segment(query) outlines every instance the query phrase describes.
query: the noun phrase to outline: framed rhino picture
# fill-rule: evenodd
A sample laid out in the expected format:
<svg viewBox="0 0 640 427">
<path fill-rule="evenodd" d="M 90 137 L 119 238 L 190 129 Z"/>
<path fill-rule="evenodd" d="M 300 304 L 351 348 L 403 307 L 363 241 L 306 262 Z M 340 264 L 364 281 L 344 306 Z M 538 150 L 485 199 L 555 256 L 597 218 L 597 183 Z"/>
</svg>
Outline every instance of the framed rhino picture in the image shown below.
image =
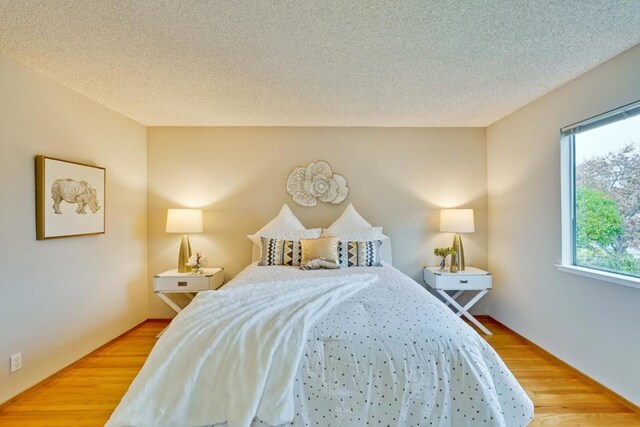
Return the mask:
<svg viewBox="0 0 640 427">
<path fill-rule="evenodd" d="M 42 156 L 36 156 L 35 162 L 36 170 L 36 236 L 37 240 L 105 233 L 105 195 L 106 173 L 105 168 Z"/>
</svg>

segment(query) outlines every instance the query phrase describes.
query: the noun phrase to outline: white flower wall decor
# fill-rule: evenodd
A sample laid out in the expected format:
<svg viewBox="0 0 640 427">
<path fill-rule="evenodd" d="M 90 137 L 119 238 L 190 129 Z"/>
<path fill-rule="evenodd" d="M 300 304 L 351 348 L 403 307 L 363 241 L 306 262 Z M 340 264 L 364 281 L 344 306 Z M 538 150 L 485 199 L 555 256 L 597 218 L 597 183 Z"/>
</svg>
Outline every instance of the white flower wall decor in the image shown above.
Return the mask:
<svg viewBox="0 0 640 427">
<path fill-rule="evenodd" d="M 338 204 L 344 201 L 348 194 L 349 190 L 346 179 L 341 175 L 333 173 L 329 164 L 323 161 L 311 162 L 307 167 L 299 167 L 293 170 L 289 175 L 287 181 L 287 192 L 292 196 L 294 201 L 300 205 L 305 206 L 315 206 L 318 199 L 323 202 L 327 203 Z"/>
</svg>

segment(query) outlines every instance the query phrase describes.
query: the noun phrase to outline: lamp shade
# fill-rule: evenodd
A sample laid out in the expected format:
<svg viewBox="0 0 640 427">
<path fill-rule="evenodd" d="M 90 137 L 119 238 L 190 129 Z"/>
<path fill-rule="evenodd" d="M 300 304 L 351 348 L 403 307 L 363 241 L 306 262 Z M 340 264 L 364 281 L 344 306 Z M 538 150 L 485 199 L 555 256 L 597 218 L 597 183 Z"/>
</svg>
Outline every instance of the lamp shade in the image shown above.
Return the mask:
<svg viewBox="0 0 640 427">
<path fill-rule="evenodd" d="M 473 209 L 442 209 L 440 213 L 440 232 L 466 233 L 470 233 L 475 231 Z"/>
<path fill-rule="evenodd" d="M 195 233 L 203 233 L 203 223 L 202 210 L 198 209 L 168 209 L 167 213 L 166 232 L 169 233 L 180 233 L 184 234 Z"/>
</svg>

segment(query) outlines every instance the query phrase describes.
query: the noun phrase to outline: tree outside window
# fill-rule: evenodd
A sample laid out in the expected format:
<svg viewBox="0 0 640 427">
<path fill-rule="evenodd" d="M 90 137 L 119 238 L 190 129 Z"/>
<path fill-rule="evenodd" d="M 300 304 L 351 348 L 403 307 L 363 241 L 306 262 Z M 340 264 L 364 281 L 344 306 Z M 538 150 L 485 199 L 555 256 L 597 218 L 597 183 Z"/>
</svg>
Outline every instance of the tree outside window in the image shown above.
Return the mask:
<svg viewBox="0 0 640 427">
<path fill-rule="evenodd" d="M 574 237 L 576 265 L 616 272 L 640 277 L 640 116 L 633 117 L 580 133 L 575 136 L 575 224 Z"/>
</svg>

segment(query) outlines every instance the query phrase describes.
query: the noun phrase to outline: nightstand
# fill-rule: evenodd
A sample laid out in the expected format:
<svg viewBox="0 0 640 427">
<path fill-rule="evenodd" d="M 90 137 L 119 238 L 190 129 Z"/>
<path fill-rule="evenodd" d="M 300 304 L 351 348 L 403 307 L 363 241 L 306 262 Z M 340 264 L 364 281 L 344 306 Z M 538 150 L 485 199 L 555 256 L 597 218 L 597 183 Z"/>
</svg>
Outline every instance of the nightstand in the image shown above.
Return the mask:
<svg viewBox="0 0 640 427">
<path fill-rule="evenodd" d="M 453 273 L 446 270 L 442 271 L 437 267 L 424 267 L 424 277 L 425 283 L 443 298 L 447 306 L 451 306 L 457 310 L 457 315 L 465 317 L 487 335 L 492 335 L 492 333 L 468 312 L 482 297 L 483 297 L 492 289 L 492 277 L 490 273 L 474 267 L 467 267 L 464 271 Z M 477 293 L 463 308 L 456 300 L 466 291 L 476 291 Z M 454 295 L 449 295 L 446 291 L 455 291 Z"/>
<path fill-rule="evenodd" d="M 224 282 L 224 273 L 222 268 L 205 268 L 203 275 L 197 275 L 190 273 L 178 273 L 177 269 L 169 270 L 154 276 L 154 291 L 162 301 L 178 313 L 183 309 L 168 296 L 171 294 L 185 294 L 188 298 L 192 300 L 195 294 L 201 291 L 212 290 L 218 289 Z"/>
</svg>

